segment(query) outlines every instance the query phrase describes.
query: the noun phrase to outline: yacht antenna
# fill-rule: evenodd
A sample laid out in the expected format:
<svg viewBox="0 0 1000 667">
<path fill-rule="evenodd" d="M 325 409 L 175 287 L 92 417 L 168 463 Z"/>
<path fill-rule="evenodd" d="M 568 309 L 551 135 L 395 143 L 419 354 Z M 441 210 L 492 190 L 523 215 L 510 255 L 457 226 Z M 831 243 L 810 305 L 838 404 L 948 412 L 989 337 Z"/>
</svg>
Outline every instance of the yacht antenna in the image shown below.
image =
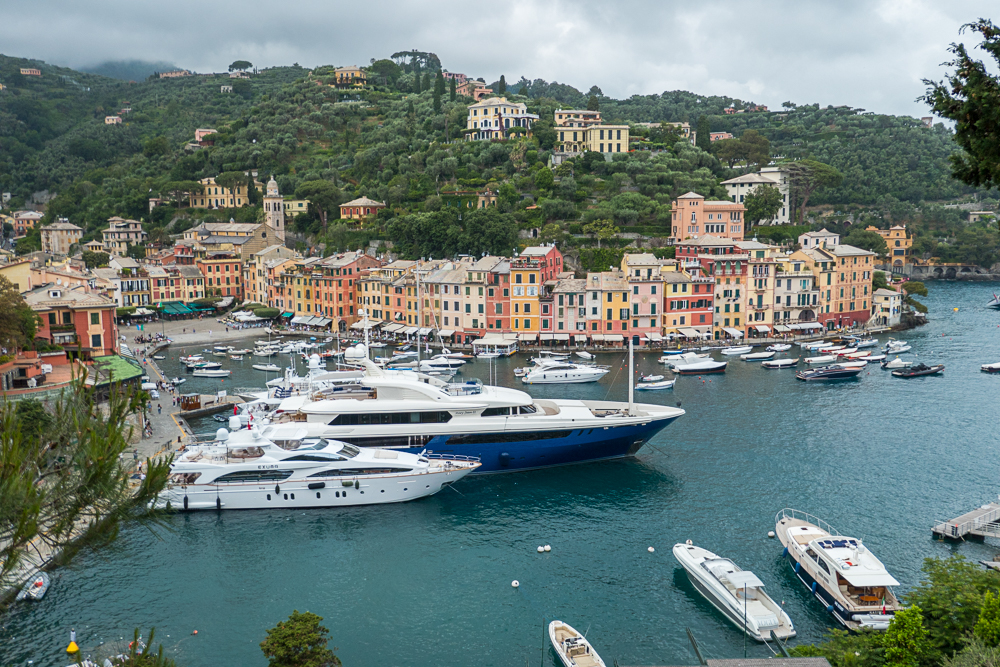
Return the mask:
<svg viewBox="0 0 1000 667">
<path fill-rule="evenodd" d="M 629 337 L 629 363 L 628 386 L 628 395 L 629 403 L 628 410 L 630 417 L 634 412 L 634 389 L 633 348 L 633 339 Z"/>
<path fill-rule="evenodd" d="M 420 293 L 420 283 L 419 279 L 420 273 L 419 266 L 414 272 L 416 276 L 416 289 L 418 305 L 417 325 L 416 340 L 417 353 L 416 362 L 416 370 L 419 371 L 420 367 L 420 333 L 419 329 L 421 325 L 421 321 L 423 312 L 422 299 Z"/>
</svg>

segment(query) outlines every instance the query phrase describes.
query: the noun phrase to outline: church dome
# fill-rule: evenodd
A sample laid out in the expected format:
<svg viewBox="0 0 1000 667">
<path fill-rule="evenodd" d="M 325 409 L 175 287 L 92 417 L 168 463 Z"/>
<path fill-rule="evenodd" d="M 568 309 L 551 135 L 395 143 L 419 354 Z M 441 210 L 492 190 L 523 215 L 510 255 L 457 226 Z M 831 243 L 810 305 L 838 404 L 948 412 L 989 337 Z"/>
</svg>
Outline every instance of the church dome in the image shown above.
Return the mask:
<svg viewBox="0 0 1000 667">
<path fill-rule="evenodd" d="M 266 186 L 266 194 L 269 196 L 279 196 L 279 190 L 278 185 L 272 175 Z"/>
</svg>

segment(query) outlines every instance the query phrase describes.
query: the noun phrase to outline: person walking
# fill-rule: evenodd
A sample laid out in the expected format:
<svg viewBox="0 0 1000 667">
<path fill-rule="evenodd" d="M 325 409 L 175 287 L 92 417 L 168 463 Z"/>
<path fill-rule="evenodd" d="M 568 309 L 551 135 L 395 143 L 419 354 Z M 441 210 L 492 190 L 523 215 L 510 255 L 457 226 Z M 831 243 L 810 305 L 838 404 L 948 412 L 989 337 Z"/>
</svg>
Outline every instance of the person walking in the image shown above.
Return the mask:
<svg viewBox="0 0 1000 667">
<path fill-rule="evenodd" d="M 160 404 L 159 403 L 157 407 L 158 409 L 158 414 L 162 414 L 162 405 Z"/>
</svg>

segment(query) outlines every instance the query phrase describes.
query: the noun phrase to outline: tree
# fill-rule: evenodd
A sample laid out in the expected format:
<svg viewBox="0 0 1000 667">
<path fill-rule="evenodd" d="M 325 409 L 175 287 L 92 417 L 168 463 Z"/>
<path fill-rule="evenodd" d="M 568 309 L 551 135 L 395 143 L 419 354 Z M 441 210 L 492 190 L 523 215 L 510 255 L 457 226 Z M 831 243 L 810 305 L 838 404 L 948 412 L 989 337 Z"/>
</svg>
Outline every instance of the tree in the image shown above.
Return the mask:
<svg viewBox="0 0 1000 667">
<path fill-rule="evenodd" d="M 955 122 L 954 140 L 964 150 L 949 156 L 954 177 L 968 184 L 987 188 L 1000 185 L 1000 78 L 990 72 L 984 62 L 971 58 L 964 44 L 952 44 L 949 49 L 956 57 L 946 64 L 955 68 L 955 72 L 947 77 L 947 83 L 924 80 L 928 90 L 920 99 L 927 103 L 937 115 Z M 964 25 L 962 31 L 969 29 L 981 35 L 984 41 L 978 46 L 990 55 L 1000 65 L 1000 29 L 986 19 L 981 18 L 976 22 Z"/>
<path fill-rule="evenodd" d="M 51 422 L 36 441 L 26 436 L 14 402 L 0 404 L 0 448 L 4 463 L 0 468 L 0 589 L 22 583 L 25 560 L 40 547 L 62 555 L 60 562 L 66 564 L 81 547 L 99 548 L 113 541 L 121 529 L 133 525 L 155 525 L 160 517 L 150 506 L 165 486 L 172 457 L 147 462 L 146 478 L 135 489 L 130 485 L 131 457 L 127 461 L 121 456 L 131 449 L 129 418 L 142 412 L 147 395 L 131 388 L 124 389 L 117 381 L 110 384 L 107 402 L 97 411 L 94 389 L 86 387 L 81 376 L 51 406 Z"/>
<path fill-rule="evenodd" d="M 889 251 L 884 238 L 876 232 L 864 230 L 859 228 L 854 228 L 843 238 L 843 243 L 873 252 L 882 257 L 887 256 Z"/>
<path fill-rule="evenodd" d="M 424 73 L 422 82 L 421 87 L 424 91 L 430 90 L 431 85 L 430 70 Z"/>
<path fill-rule="evenodd" d="M 247 185 L 247 204 L 250 206 L 255 206 L 260 203 L 260 194 L 256 188 L 254 176 L 252 173 L 247 175 L 246 187 Z"/>
<path fill-rule="evenodd" d="M 986 591 L 983 600 L 980 610 L 979 617 L 974 627 L 973 635 L 987 646 L 992 647 L 1000 646 L 1000 595 L 995 595 L 993 591 Z"/>
<path fill-rule="evenodd" d="M 615 237 L 621 231 L 611 220 L 605 219 L 597 219 L 590 223 L 583 226 L 583 232 L 596 237 L 598 241 L 598 249 L 600 249 L 602 240 L 609 240 Z"/>
<path fill-rule="evenodd" d="M 246 183 L 246 175 L 240 171 L 226 171 L 217 175 L 214 180 L 216 185 L 232 190 Z"/>
<path fill-rule="evenodd" d="M 12 283 L 5 276 L 0 276 L 0 346 L 10 349 L 23 347 L 32 343 L 37 329 L 37 316 L 26 303 Z"/>
<path fill-rule="evenodd" d="M 709 120 L 706 115 L 701 115 L 698 119 L 696 127 L 696 146 L 704 151 L 709 152 L 711 149 L 711 133 Z"/>
<path fill-rule="evenodd" d="M 144 259 L 146 255 L 146 249 L 144 245 L 138 244 L 129 245 L 126 252 L 127 256 L 137 261 L 140 261 Z"/>
<path fill-rule="evenodd" d="M 300 613 L 295 609 L 287 621 L 279 622 L 277 626 L 267 631 L 267 637 L 260 645 L 262 652 L 269 662 L 269 667 L 333 667 L 342 665 L 338 657 L 327 647 L 329 630 L 320 624 L 323 618 L 310 612 Z"/>
<path fill-rule="evenodd" d="M 389 59 L 381 59 L 374 62 L 367 68 L 369 75 L 373 75 L 382 80 L 383 84 L 388 85 L 394 84 L 396 80 L 402 74 L 402 70 L 399 65 Z"/>
<path fill-rule="evenodd" d="M 830 165 L 813 160 L 805 160 L 782 163 L 789 174 L 789 181 L 796 194 L 796 200 L 800 199 L 799 210 L 799 221 L 802 222 L 810 196 L 817 191 L 826 188 L 838 187 L 843 179 L 843 175 L 836 169 Z"/>
<path fill-rule="evenodd" d="M 921 663 L 923 657 L 927 650 L 927 631 L 924 625 L 919 606 L 914 606 L 896 611 L 882 639 L 886 667 L 918 667 Z"/>
<path fill-rule="evenodd" d="M 885 272 L 881 271 L 873 271 L 872 291 L 876 291 L 880 289 L 892 289 L 887 281 Z"/>
<path fill-rule="evenodd" d="M 450 80 L 450 87 L 449 98 L 451 102 L 455 102 L 457 97 L 456 86 L 456 81 L 453 77 Z"/>
<path fill-rule="evenodd" d="M 40 437 L 52 424 L 52 418 L 46 410 L 44 404 L 34 399 L 25 399 L 16 403 L 15 413 L 22 436 L 33 442 L 37 442 Z"/>
<path fill-rule="evenodd" d="M 726 163 L 731 170 L 737 162 L 744 158 L 743 146 L 738 139 L 721 139 L 711 144 L 711 150 L 721 162 Z M 697 140 L 700 142 L 700 133 Z"/>
<path fill-rule="evenodd" d="M 762 167 L 768 165 L 771 159 L 770 148 L 770 141 L 756 130 L 747 130 L 740 136 L 739 143 L 742 157 L 748 166 Z"/>
<path fill-rule="evenodd" d="M 435 114 L 441 113 L 441 99 L 444 93 L 445 87 L 443 76 L 441 72 L 438 72 L 435 79 L 433 95 L 433 109 Z"/>
<path fill-rule="evenodd" d="M 600 103 L 598 97 L 591 95 L 588 100 L 587 106 L 587 110 L 594 111 L 599 111 Z"/>
<path fill-rule="evenodd" d="M 536 174 L 534 178 L 534 184 L 537 189 L 541 191 L 548 191 L 552 189 L 554 182 L 554 176 L 551 170 L 546 167 L 542 167 Z"/>
<path fill-rule="evenodd" d="M 162 135 L 149 140 L 143 144 L 143 154 L 147 157 L 152 157 L 170 154 L 170 145 L 168 139 Z"/>
<path fill-rule="evenodd" d="M 309 199 L 311 207 L 314 207 L 318 214 L 325 230 L 329 213 L 334 210 L 342 201 L 341 191 L 328 181 L 320 180 L 302 182 L 295 190 L 295 196 L 299 199 Z"/>
<path fill-rule="evenodd" d="M 518 95 L 525 96 L 525 97 L 529 96 L 529 92 L 527 86 L 524 85 L 523 84 L 518 92 Z"/>
<path fill-rule="evenodd" d="M 497 91 L 499 95 L 506 95 L 506 83 L 504 75 L 501 75 L 498 84 L 498 91 Z"/>
<path fill-rule="evenodd" d="M 82 253 L 82 258 L 87 268 L 90 269 L 102 267 L 106 266 L 110 257 L 108 253 L 85 250 Z"/>
<path fill-rule="evenodd" d="M 244 60 L 237 60 L 232 63 L 229 67 L 229 72 L 238 71 L 244 71 L 248 69 L 252 68 L 252 63 L 248 61 Z"/>
<path fill-rule="evenodd" d="M 745 218 L 750 225 L 755 225 L 764 220 L 771 220 L 777 215 L 784 203 L 782 196 L 778 188 L 767 185 L 759 185 L 746 195 L 743 202 L 746 209 Z"/>
<path fill-rule="evenodd" d="M 902 288 L 906 293 L 915 294 L 926 297 L 929 294 L 927 289 L 923 282 L 917 281 L 907 281 L 903 283 Z"/>
</svg>

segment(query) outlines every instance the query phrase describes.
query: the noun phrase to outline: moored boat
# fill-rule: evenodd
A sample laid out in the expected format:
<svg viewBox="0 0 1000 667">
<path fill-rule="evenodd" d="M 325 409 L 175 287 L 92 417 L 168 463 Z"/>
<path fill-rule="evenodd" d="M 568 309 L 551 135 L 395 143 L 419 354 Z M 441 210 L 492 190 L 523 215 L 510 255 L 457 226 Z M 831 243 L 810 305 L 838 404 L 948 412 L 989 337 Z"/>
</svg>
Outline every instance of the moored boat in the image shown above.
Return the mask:
<svg viewBox="0 0 1000 667">
<path fill-rule="evenodd" d="M 805 358 L 805 363 L 812 365 L 821 364 L 825 364 L 833 362 L 837 359 L 835 355 L 819 355 L 821 356 L 809 357 Z"/>
<path fill-rule="evenodd" d="M 550 641 L 564 667 L 606 667 L 605 663 L 595 651 L 585 636 L 580 633 L 568 624 L 556 619 L 549 624 L 548 631 Z"/>
<path fill-rule="evenodd" d="M 995 292 L 993 295 L 993 299 L 986 304 L 986 308 L 1000 309 L 1000 297 Z"/>
<path fill-rule="evenodd" d="M 886 359 L 887 355 L 880 353 L 875 354 L 870 354 L 863 359 L 869 364 L 873 363 L 880 362 Z"/>
<path fill-rule="evenodd" d="M 281 367 L 275 364 L 253 364 L 252 367 L 253 369 L 267 372 L 281 372 Z"/>
<path fill-rule="evenodd" d="M 728 362 L 725 361 L 719 362 L 712 360 L 700 360 L 689 363 L 677 364 L 673 364 L 673 370 L 677 373 L 683 375 L 696 375 L 716 373 L 724 373 L 726 369 Z"/>
<path fill-rule="evenodd" d="M 889 339 L 883 349 L 884 352 L 888 354 L 900 354 L 911 350 L 913 348 L 905 341 L 901 341 L 893 339 Z"/>
<path fill-rule="evenodd" d="M 797 634 L 786 611 L 765 593 L 763 582 L 750 571 L 743 570 L 730 559 L 721 557 L 705 549 L 692 545 L 690 540 L 685 544 L 676 544 L 673 548 L 673 555 L 685 570 L 693 586 L 703 596 L 730 621 L 755 641 L 764 642 L 771 638 L 772 631 L 780 640 L 787 640 Z"/>
<path fill-rule="evenodd" d="M 861 349 L 878 346 L 878 340 L 873 338 L 868 338 L 866 339 L 857 339 L 852 342 L 853 346 L 859 349 Z"/>
<path fill-rule="evenodd" d="M 799 363 L 799 358 L 792 359 L 783 359 L 769 360 L 762 362 L 761 366 L 764 368 L 773 369 L 777 369 L 790 368 L 795 366 Z"/>
<path fill-rule="evenodd" d="M 881 368 L 886 369 L 896 369 L 907 368 L 911 366 L 913 362 L 906 360 L 902 360 L 897 356 L 896 358 L 888 361 L 884 361 L 880 364 Z"/>
<path fill-rule="evenodd" d="M 176 377 L 169 380 L 170 384 L 174 385 L 175 386 L 182 384 L 188 380 L 185 378 Z"/>
<path fill-rule="evenodd" d="M 645 375 L 641 377 L 641 382 L 657 382 L 663 380 L 665 376 L 663 375 Z"/>
<path fill-rule="evenodd" d="M 670 356 L 663 356 L 658 359 L 658 362 L 666 365 L 671 366 L 681 363 L 692 363 L 699 360 L 709 359 L 710 355 L 706 353 L 686 352 Z"/>
<path fill-rule="evenodd" d="M 521 378 L 523 384 L 552 384 L 583 383 L 596 382 L 611 370 L 605 367 L 587 366 L 570 363 L 554 362 L 548 362 L 538 367 L 528 369 Z"/>
<path fill-rule="evenodd" d="M 586 351 L 579 350 L 575 352 L 576 356 L 586 360 L 590 360 L 594 359 L 594 355 Z"/>
<path fill-rule="evenodd" d="M 786 344 L 777 343 L 764 348 L 768 351 L 781 352 L 788 351 L 793 346 L 790 344 Z"/>
<path fill-rule="evenodd" d="M 762 361 L 773 358 L 777 352 L 771 351 L 765 351 L 763 352 L 752 353 L 740 355 L 740 358 L 747 362 Z"/>
<path fill-rule="evenodd" d="M 783 556 L 788 558 L 795 574 L 835 619 L 850 630 L 865 628 L 876 630 L 887 630 L 893 614 L 902 608 L 891 587 L 900 585 L 888 572 L 880 560 L 871 553 L 860 539 L 845 536 L 820 519 L 798 510 L 785 508 L 775 516 L 775 532 L 784 549 Z"/>
<path fill-rule="evenodd" d="M 864 365 L 857 367 L 846 367 L 842 363 L 837 365 L 825 366 L 812 369 L 807 369 L 796 372 L 796 378 L 805 381 L 828 381 L 852 379 L 858 376 L 862 371 Z"/>
<path fill-rule="evenodd" d="M 641 391 L 660 390 L 669 389 L 673 387 L 676 381 L 677 380 L 672 379 L 670 380 L 664 380 L 648 382 L 643 382 L 635 384 L 635 389 Z"/>
<path fill-rule="evenodd" d="M 890 372 L 894 377 L 905 378 L 920 377 L 941 374 L 945 369 L 944 364 L 938 364 L 930 366 L 920 363 L 915 366 L 894 370 Z"/>
<path fill-rule="evenodd" d="M 988 373 L 996 373 L 1000 372 L 1000 362 L 995 362 L 981 365 L 981 371 Z"/>
<path fill-rule="evenodd" d="M 33 600 L 37 601 L 43 598 L 50 586 L 51 582 L 48 574 L 42 571 L 38 571 L 26 582 L 16 596 L 16 600 Z"/>
<path fill-rule="evenodd" d="M 198 369 L 193 372 L 194 377 L 215 378 L 222 378 L 227 377 L 231 374 L 231 370 L 207 369 Z"/>
<path fill-rule="evenodd" d="M 735 356 L 744 354 L 752 352 L 753 347 L 749 345 L 740 346 L 726 347 L 721 349 L 720 353 L 727 356 Z"/>
</svg>

